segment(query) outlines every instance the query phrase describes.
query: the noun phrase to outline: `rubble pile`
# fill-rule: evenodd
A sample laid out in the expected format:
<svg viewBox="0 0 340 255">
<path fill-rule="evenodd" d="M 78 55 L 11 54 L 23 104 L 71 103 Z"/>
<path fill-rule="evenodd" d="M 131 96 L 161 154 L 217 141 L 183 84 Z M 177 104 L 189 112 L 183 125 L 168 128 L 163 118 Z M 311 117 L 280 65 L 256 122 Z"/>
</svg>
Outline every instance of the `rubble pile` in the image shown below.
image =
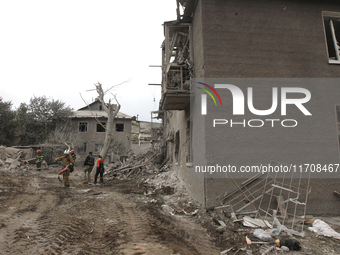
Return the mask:
<svg viewBox="0 0 340 255">
<path fill-rule="evenodd" d="M 5 168 L 3 169 L 11 171 L 16 170 L 27 170 L 28 168 L 28 164 L 31 160 L 35 162 L 35 158 L 32 158 L 33 152 L 34 151 L 30 148 L 22 149 L 12 147 L 8 147 L 0 146 L 0 167 Z"/>
<path fill-rule="evenodd" d="M 156 173 L 160 171 L 159 169 L 164 166 L 164 157 L 163 153 L 153 149 L 149 149 L 149 150 L 142 154 L 136 155 L 132 155 L 126 158 L 117 158 L 116 161 L 108 166 L 108 170 L 105 174 L 108 180 L 115 178 L 122 179 L 131 178 L 138 175 L 147 173 L 149 174 Z"/>
</svg>

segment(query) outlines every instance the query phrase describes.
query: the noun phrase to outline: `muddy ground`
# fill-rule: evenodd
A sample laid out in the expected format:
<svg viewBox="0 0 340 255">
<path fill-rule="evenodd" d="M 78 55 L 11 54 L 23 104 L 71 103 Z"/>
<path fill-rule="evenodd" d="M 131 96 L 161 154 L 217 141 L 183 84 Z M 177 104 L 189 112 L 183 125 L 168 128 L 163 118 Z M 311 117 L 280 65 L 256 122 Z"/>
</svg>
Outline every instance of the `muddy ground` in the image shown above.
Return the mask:
<svg viewBox="0 0 340 255">
<path fill-rule="evenodd" d="M 79 167 L 70 177 L 71 188 L 65 189 L 57 178 L 58 167 L 48 169 L 37 172 L 33 170 L 21 171 L 8 171 L 0 168 L 0 254 L 132 254 L 168 255 L 173 254 L 189 255 L 202 254 L 220 254 L 221 251 L 232 248 L 227 254 L 260 254 L 271 245 L 246 245 L 244 237 L 248 236 L 254 241 L 259 241 L 251 235 L 253 229 L 245 227 L 240 223 L 230 223 L 227 230 L 222 234 L 216 232 L 217 226 L 212 219 L 212 215 L 194 204 L 181 189 L 180 193 L 171 186 L 165 186 L 160 189 L 155 188 L 158 178 L 163 181 L 162 175 L 171 175 L 171 172 L 148 176 L 141 176 L 128 180 L 121 180 L 115 179 L 107 180 L 103 186 L 84 184 L 82 178 L 83 173 Z M 330 238 L 316 235 L 306 230 L 306 238 L 297 238 L 303 246 L 303 250 L 298 252 L 290 251 L 289 254 L 340 254 L 340 241 Z M 334 228 L 339 231 L 340 221 L 333 217 Z M 269 254 L 280 254 L 280 252 L 274 251 Z"/>
</svg>

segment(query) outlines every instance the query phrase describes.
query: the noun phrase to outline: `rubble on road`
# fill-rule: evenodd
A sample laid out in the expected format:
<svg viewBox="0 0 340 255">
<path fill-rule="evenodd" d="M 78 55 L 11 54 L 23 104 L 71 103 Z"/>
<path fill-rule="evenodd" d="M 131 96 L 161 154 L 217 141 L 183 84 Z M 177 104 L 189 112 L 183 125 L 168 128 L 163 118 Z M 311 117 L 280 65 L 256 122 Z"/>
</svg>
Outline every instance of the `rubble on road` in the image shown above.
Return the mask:
<svg viewBox="0 0 340 255">
<path fill-rule="evenodd" d="M 163 157 L 163 153 L 152 149 L 145 151 L 145 153 L 137 155 L 131 155 L 123 160 L 123 161 L 117 158 L 113 164 L 111 164 L 107 167 L 108 171 L 104 175 L 106 176 L 107 180 L 111 180 L 115 178 L 121 179 L 132 178 L 133 176 L 147 174 L 151 174 L 159 172 L 160 167 L 164 161 Z"/>
<path fill-rule="evenodd" d="M 205 209 L 194 201 L 186 192 L 185 185 L 176 175 L 172 168 L 172 163 L 169 158 L 165 159 L 161 152 L 150 150 L 138 156 L 132 155 L 124 162 L 118 161 L 110 165 L 106 174 L 106 179 L 135 180 L 144 190 L 140 197 L 144 204 L 157 208 L 164 215 L 181 220 L 191 220 L 206 228 L 214 239 L 217 246 L 221 248 L 221 254 L 268 254 L 281 253 L 304 254 L 315 254 L 307 252 L 314 250 L 310 246 L 315 244 L 315 236 L 310 232 L 305 234 L 304 227 L 305 222 L 309 216 L 289 213 L 288 202 L 304 208 L 307 200 L 303 201 L 301 196 L 301 202 L 287 198 L 294 197 L 290 194 L 296 191 L 278 185 L 274 182 L 261 189 L 267 192 L 276 189 L 280 191 L 279 196 L 272 196 L 273 206 L 265 209 L 265 214 L 258 213 L 264 211 L 262 206 L 254 206 L 256 201 L 261 202 L 263 197 L 255 192 L 251 193 L 252 200 L 246 200 L 254 207 L 249 210 L 241 203 L 245 201 L 243 186 L 224 197 L 219 206 Z M 301 244 L 301 250 L 286 245 L 277 245 L 274 240 L 290 240 L 294 244 Z M 333 247 L 337 244 L 332 241 L 332 246 L 324 245 L 324 249 L 328 251 L 334 251 Z M 310 189 L 307 185 L 304 189 L 307 195 Z M 248 182 L 255 183 L 253 179 Z M 265 194 L 271 197 L 271 193 Z M 245 185 L 249 185 L 247 181 Z"/>
<path fill-rule="evenodd" d="M 7 169 L 8 171 L 21 170 L 28 170 L 28 163 L 31 159 L 33 154 L 33 150 L 30 148 L 26 148 L 22 149 L 20 148 L 10 147 L 0 146 L 0 166 L 4 167 L 6 171 Z"/>
</svg>

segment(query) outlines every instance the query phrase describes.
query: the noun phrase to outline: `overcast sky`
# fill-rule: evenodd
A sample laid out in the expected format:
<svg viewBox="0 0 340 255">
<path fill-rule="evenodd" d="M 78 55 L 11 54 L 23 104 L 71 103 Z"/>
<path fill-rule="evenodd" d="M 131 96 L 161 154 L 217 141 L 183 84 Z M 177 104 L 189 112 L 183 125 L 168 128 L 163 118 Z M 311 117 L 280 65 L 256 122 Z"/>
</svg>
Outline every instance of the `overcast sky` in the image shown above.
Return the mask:
<svg viewBox="0 0 340 255">
<path fill-rule="evenodd" d="M 161 65 L 161 47 L 164 37 L 162 22 L 176 19 L 176 0 L 133 0 L 127 1 L 105 0 L 12 0 L 8 1 L 2 0 L 0 4 L 0 96 L 6 101 L 12 101 L 14 108 L 18 107 L 22 101 L 28 103 L 32 96 L 45 96 L 64 102 L 76 110 L 86 105 L 79 94 L 89 103 L 97 96 L 95 91 L 85 92 L 94 88 L 93 83 L 102 82 L 104 89 L 127 80 L 131 80 L 114 91 L 118 97 L 122 112 L 132 116 L 139 114 L 139 119 L 150 121 L 150 112 L 158 110 L 160 95 L 160 86 L 149 86 L 148 83 L 159 83 L 161 75 L 160 68 L 150 68 L 149 65 Z"/>
</svg>

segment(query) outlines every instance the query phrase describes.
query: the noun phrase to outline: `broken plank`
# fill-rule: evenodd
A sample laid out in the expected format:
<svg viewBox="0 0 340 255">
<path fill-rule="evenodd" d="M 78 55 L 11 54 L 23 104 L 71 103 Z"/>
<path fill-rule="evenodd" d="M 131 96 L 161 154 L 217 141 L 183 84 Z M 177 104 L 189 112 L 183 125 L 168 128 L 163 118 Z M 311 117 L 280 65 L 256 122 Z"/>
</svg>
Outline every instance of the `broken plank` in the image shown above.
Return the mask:
<svg viewBox="0 0 340 255">
<path fill-rule="evenodd" d="M 287 211 L 285 207 L 284 202 L 283 196 L 277 196 L 276 198 L 278 205 L 279 210 L 283 218 L 286 219 L 288 218 Z"/>
</svg>

